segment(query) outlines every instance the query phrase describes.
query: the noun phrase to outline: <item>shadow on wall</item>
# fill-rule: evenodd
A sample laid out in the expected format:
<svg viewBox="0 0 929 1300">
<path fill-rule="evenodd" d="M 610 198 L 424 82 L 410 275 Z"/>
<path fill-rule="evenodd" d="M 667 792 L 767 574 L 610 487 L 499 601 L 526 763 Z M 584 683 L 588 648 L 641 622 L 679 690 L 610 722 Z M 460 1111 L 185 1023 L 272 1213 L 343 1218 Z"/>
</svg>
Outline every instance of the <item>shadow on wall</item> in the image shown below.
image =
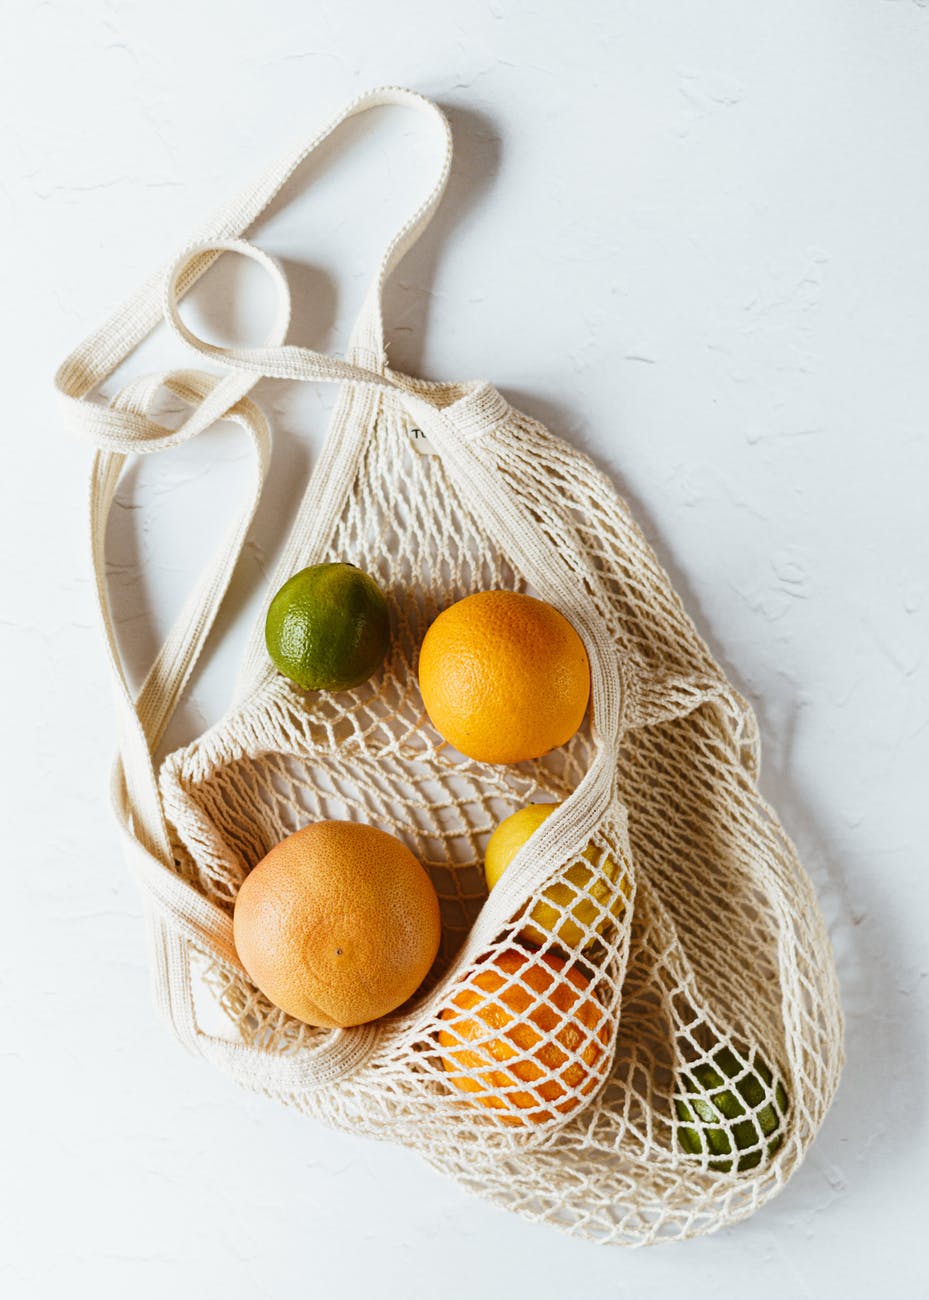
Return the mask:
<svg viewBox="0 0 929 1300">
<path fill-rule="evenodd" d="M 421 375 L 425 349 L 424 342 L 428 335 L 432 287 L 443 250 L 452 246 L 457 227 L 487 189 L 493 185 L 500 169 L 502 143 L 493 120 L 477 111 L 440 104 L 451 125 L 454 141 L 454 162 L 445 195 L 428 227 L 388 280 L 384 296 L 384 316 L 390 363 L 394 369 L 414 375 Z"/>
</svg>

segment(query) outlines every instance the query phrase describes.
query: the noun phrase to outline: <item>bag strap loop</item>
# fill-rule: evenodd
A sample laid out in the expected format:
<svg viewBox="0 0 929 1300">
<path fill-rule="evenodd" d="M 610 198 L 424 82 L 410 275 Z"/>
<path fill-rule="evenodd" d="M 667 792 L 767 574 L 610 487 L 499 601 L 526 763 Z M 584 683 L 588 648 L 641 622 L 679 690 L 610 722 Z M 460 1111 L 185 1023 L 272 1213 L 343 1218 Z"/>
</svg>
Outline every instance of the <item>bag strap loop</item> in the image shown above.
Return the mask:
<svg viewBox="0 0 929 1300">
<path fill-rule="evenodd" d="M 165 276 L 163 302 L 164 318 L 182 342 L 206 359 L 217 361 L 234 370 L 251 385 L 263 378 L 303 381 L 346 383 L 377 389 L 394 390 L 399 386 L 379 369 L 371 369 L 351 361 L 300 346 L 284 344 L 289 312 L 289 290 L 285 274 L 277 260 L 255 245 L 243 239 L 202 241 L 183 250 Z M 264 347 L 241 347 L 212 344 L 193 333 L 180 316 L 179 296 L 189 265 L 200 258 L 226 252 L 236 253 L 251 259 L 268 271 L 280 295 L 277 319 L 269 341 Z"/>
<path fill-rule="evenodd" d="M 413 91 L 396 87 L 383 87 L 363 94 L 350 103 L 307 143 L 275 163 L 255 183 L 218 212 L 194 237 L 193 245 L 235 239 L 243 235 L 273 201 L 304 161 L 348 119 L 374 108 L 391 105 L 409 108 L 426 115 L 439 141 L 440 155 L 435 180 L 429 193 L 391 239 L 382 256 L 353 331 L 347 357 L 380 371 L 386 363 L 382 310 L 383 288 L 388 276 L 428 224 L 444 192 L 451 166 L 452 142 L 449 123 L 437 105 Z M 66 417 L 80 427 L 82 418 L 73 404 L 88 395 L 161 323 L 165 269 L 159 269 L 93 334 L 70 355 L 56 373 L 55 383 L 64 401 Z M 190 262 L 178 287 L 182 298 L 213 263 L 219 251 L 211 251 Z"/>
<path fill-rule="evenodd" d="M 388 274 L 426 226 L 445 189 L 451 162 L 451 136 L 447 121 L 436 105 L 411 91 L 388 87 L 358 97 L 306 145 L 269 170 L 256 184 L 218 214 L 165 272 L 157 272 L 101 327 L 67 358 L 54 377 L 68 428 L 96 446 L 91 479 L 90 521 L 93 567 L 106 648 L 117 689 L 119 752 L 113 775 L 113 801 L 130 860 L 154 912 L 151 920 L 158 950 L 152 969 L 156 1004 L 188 1047 L 222 1064 L 246 1083 L 274 1077 L 281 1088 L 322 1086 L 356 1069 L 374 1046 L 372 1030 L 330 1033 L 320 1047 L 286 1058 L 205 1034 L 197 1025 L 191 992 L 187 942 L 192 942 L 228 968 L 241 969 L 235 952 L 230 918 L 178 874 L 158 789 L 153 756 L 199 657 L 229 583 L 259 499 L 270 455 L 270 434 L 262 413 L 246 397 L 263 372 L 240 366 L 219 377 L 199 371 L 168 371 L 136 379 L 105 405 L 88 397 L 166 316 L 176 332 L 203 351 L 209 347 L 194 339 L 180 318 L 176 304 L 223 251 L 236 251 L 257 260 L 274 278 L 279 291 L 278 313 L 265 351 L 283 353 L 291 306 L 285 278 L 276 261 L 239 238 L 277 195 L 303 161 L 349 117 L 382 105 L 398 105 L 422 111 L 431 121 L 442 144 L 438 172 L 430 192 L 387 245 L 352 333 L 346 362 L 303 349 L 319 372 L 318 377 L 388 388 L 382 316 L 383 286 Z M 164 450 L 190 439 L 223 418 L 239 424 L 249 434 L 255 454 L 255 471 L 248 503 L 186 602 L 137 695 L 133 696 L 119 649 L 106 586 L 105 543 L 107 521 L 127 456 Z M 152 418 L 151 409 L 159 388 L 166 387 L 193 408 L 177 429 L 169 429 Z"/>
</svg>

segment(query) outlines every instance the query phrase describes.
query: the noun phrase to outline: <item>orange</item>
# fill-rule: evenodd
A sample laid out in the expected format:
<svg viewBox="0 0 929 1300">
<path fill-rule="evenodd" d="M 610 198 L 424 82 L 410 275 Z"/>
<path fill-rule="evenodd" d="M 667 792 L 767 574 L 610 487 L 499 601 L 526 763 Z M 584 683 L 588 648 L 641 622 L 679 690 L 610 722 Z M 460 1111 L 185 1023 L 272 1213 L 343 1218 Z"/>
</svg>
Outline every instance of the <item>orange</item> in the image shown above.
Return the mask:
<svg viewBox="0 0 929 1300">
<path fill-rule="evenodd" d="M 239 890 L 234 911 L 234 940 L 241 962 L 256 985 L 275 1005 L 306 1024 L 324 1027 L 346 1027 L 371 1021 L 395 1009 L 415 992 L 433 964 L 440 941 L 439 904 L 433 885 L 417 859 L 399 839 L 372 826 L 342 821 L 323 821 L 308 825 L 280 842 L 252 869 Z"/>
<path fill-rule="evenodd" d="M 582 1104 L 601 1082 L 609 1030 L 603 1010 L 580 971 L 551 953 L 541 954 L 514 948 L 503 951 L 459 989 L 442 1013 L 443 1028 L 439 1032 L 443 1066 L 455 1088 L 472 1095 L 472 1103 L 508 1113 L 503 1122 L 513 1125 L 538 1124 L 569 1113 Z M 510 982 L 518 972 L 520 982 Z"/>
<path fill-rule="evenodd" d="M 523 594 L 496 590 L 472 594 L 444 610 L 429 627 L 420 650 L 419 683 L 427 714 L 442 737 L 467 757 L 494 764 L 514 763 L 538 757 L 569 741 L 583 721 L 590 693 L 589 661 L 582 641 L 568 620 L 550 604 Z"/>
</svg>

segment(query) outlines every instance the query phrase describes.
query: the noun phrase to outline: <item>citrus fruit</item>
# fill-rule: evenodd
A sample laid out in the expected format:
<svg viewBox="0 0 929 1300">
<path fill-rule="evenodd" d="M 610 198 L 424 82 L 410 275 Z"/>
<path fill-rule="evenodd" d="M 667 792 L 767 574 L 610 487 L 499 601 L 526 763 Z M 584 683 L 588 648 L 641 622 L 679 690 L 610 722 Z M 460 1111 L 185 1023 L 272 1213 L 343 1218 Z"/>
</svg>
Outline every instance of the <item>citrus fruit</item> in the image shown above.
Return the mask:
<svg viewBox="0 0 929 1300">
<path fill-rule="evenodd" d="M 539 757 L 571 739 L 584 718 L 590 691 L 589 663 L 584 645 L 574 628 L 560 612 L 546 602 L 512 591 L 496 590 L 474 593 L 444 610 L 429 627 L 420 650 L 419 683 L 428 716 L 442 737 L 467 757 L 494 764 L 514 763 Z"/>
<path fill-rule="evenodd" d="M 566 950 L 589 949 L 608 924 L 610 916 L 621 916 L 629 893 L 628 879 L 619 870 L 612 858 L 604 857 L 598 862 L 597 849 L 592 844 L 582 853 L 590 867 L 579 861 L 570 866 L 564 878 L 544 888 L 543 901 L 537 902 L 531 910 L 529 920 L 519 934 L 525 941 L 542 946 L 551 934 Z M 531 804 L 504 819 L 492 834 L 486 848 L 484 868 L 488 888 L 492 890 L 522 846 L 560 804 Z"/>
<path fill-rule="evenodd" d="M 719 1047 L 708 1061 L 699 1062 L 682 1075 L 675 1101 L 676 1115 L 688 1125 L 677 1130 L 682 1149 L 691 1154 L 709 1154 L 708 1168 L 721 1172 L 741 1172 L 755 1168 L 766 1154 L 773 1154 L 783 1142 L 782 1121 L 788 1107 L 787 1093 L 779 1080 L 775 1090 L 776 1108 L 770 1101 L 772 1071 L 757 1055 L 751 1068 L 728 1047 Z"/>
<path fill-rule="evenodd" d="M 508 1112 L 502 1119 L 511 1126 L 542 1123 L 577 1109 L 601 1082 L 609 1033 L 602 1008 L 585 977 L 558 957 L 514 948 L 503 951 L 476 973 L 455 994 L 442 1013 L 439 1037 L 443 1065 L 451 1083 L 477 1105 Z"/>
<path fill-rule="evenodd" d="M 431 967 L 440 942 L 439 902 L 430 879 L 410 850 L 397 838 L 372 826 L 342 821 L 321 821 L 307 826 L 281 841 L 254 867 L 239 889 L 234 910 L 234 942 L 243 966 L 259 989 L 277 1006 L 307 1024 L 324 1027 L 343 1027 L 369 1022 L 393 1010 L 414 993 Z"/>
<path fill-rule="evenodd" d="M 268 609 L 265 630 L 266 647 L 277 670 L 304 689 L 333 691 L 348 689 L 367 680 L 382 665 L 389 646 L 389 619 L 386 598 L 374 579 L 350 563 L 336 562 L 313 565 L 296 573 L 277 591 Z"/>
</svg>

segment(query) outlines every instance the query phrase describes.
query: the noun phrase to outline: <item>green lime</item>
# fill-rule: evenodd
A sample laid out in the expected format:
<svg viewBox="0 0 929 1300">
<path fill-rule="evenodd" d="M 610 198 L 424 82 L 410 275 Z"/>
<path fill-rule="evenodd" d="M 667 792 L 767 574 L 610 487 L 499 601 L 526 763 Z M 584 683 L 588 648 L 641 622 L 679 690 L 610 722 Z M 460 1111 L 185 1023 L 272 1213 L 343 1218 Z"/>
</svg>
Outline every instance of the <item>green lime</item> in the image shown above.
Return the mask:
<svg viewBox="0 0 929 1300">
<path fill-rule="evenodd" d="M 728 1047 L 720 1047 L 709 1061 L 701 1062 L 682 1075 L 674 1103 L 677 1117 L 687 1125 L 678 1129 L 680 1146 L 690 1154 L 709 1154 L 708 1168 L 727 1173 L 733 1169 L 733 1142 L 737 1152 L 745 1152 L 735 1158 L 735 1170 L 741 1172 L 755 1168 L 766 1154 L 773 1154 L 783 1142 L 782 1122 L 788 1107 L 787 1093 L 779 1080 L 774 1093 L 776 1106 L 770 1102 L 772 1072 L 764 1061 L 756 1057 L 751 1069 Z M 737 1080 L 733 1086 L 725 1086 L 732 1079 Z"/>
<path fill-rule="evenodd" d="M 278 671 L 304 689 L 333 691 L 349 689 L 366 681 L 381 665 L 388 651 L 390 633 L 388 609 L 384 594 L 374 579 L 350 563 L 336 562 L 313 565 L 296 573 L 278 590 L 268 609 L 265 631 L 267 650 Z"/>
</svg>

